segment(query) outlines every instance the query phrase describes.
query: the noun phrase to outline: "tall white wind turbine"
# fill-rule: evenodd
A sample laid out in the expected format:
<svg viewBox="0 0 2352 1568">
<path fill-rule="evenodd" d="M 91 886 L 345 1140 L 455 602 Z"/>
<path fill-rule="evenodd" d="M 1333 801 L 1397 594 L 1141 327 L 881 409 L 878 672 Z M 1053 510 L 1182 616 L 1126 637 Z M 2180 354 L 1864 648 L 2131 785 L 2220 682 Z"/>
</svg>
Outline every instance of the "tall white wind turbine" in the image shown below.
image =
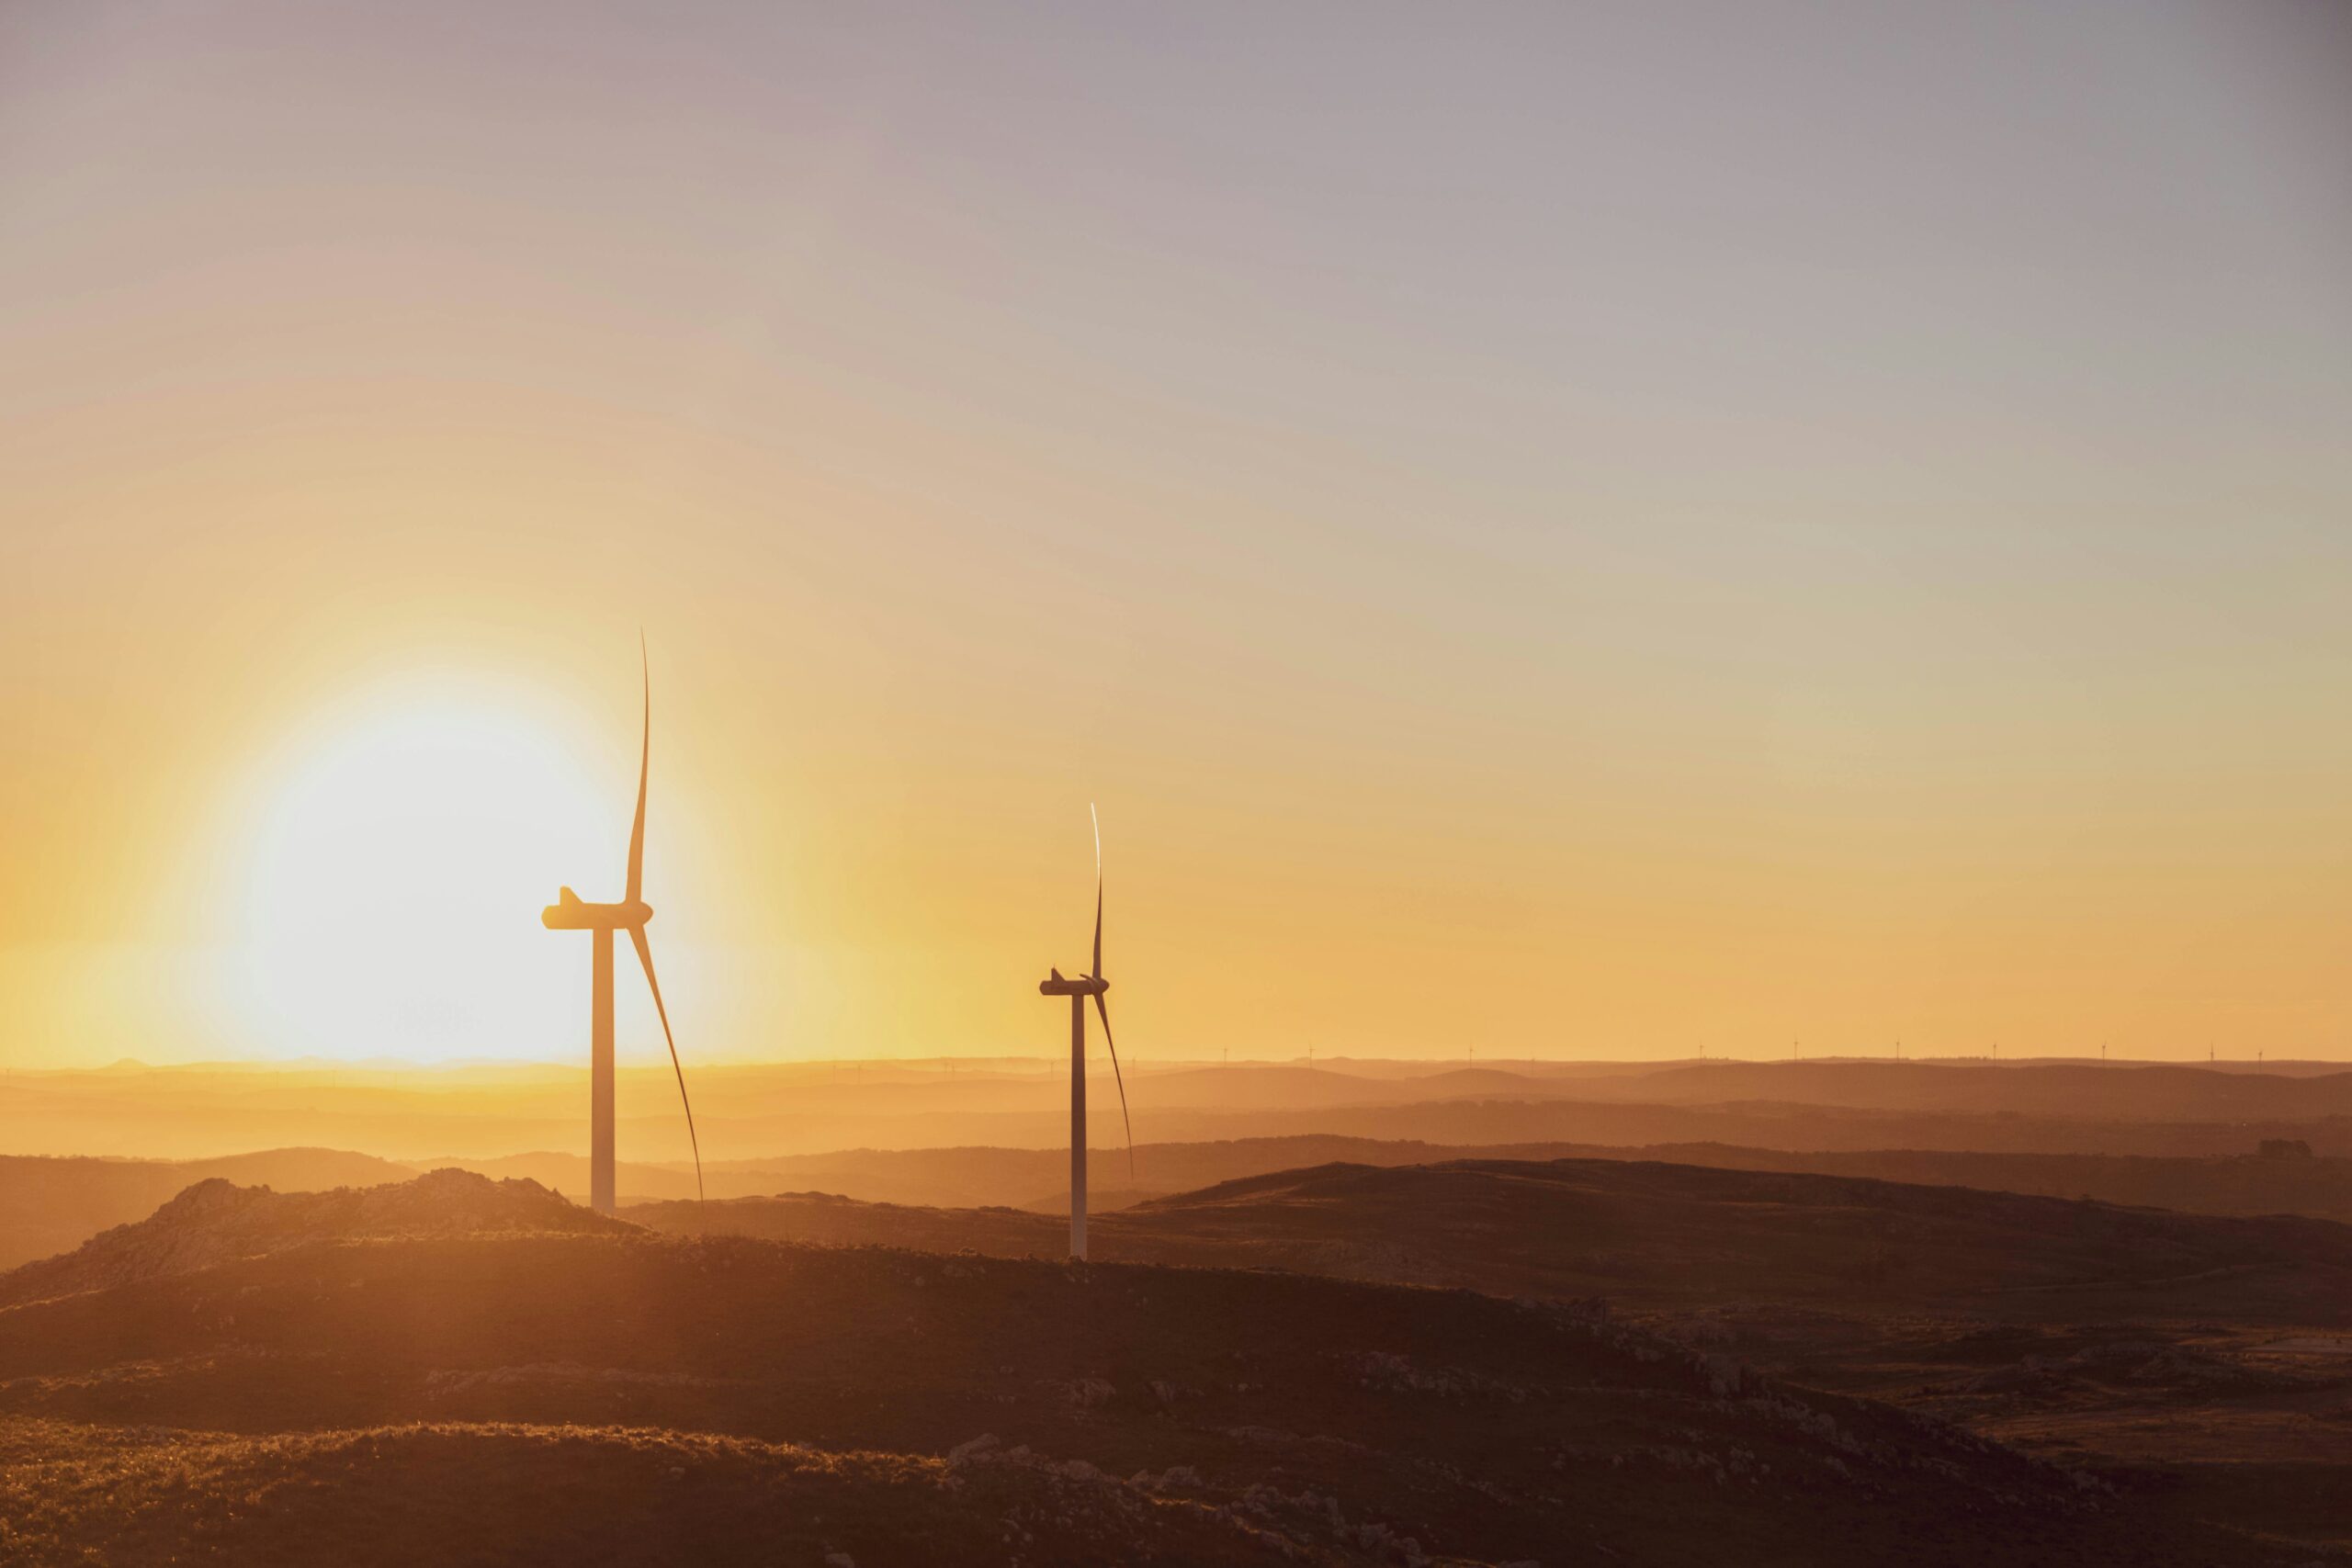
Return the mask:
<svg viewBox="0 0 2352 1568">
<path fill-rule="evenodd" d="M 586 930 L 593 933 L 592 1010 L 591 1206 L 608 1214 L 616 1208 L 613 933 L 620 930 L 628 931 L 654 1000 L 678 1082 L 695 1157 L 698 1201 L 703 1190 L 698 1141 L 679 1060 L 645 931 L 653 911 L 640 897 L 650 754 L 650 664 L 641 637 L 644 707 L 639 783 L 628 855 L 625 897 L 619 903 L 584 903 L 568 885 L 560 889 L 559 903 L 543 908 L 542 924 L 551 930 Z"/>
<path fill-rule="evenodd" d="M 1064 978 L 1056 967 L 1039 987 L 1042 995 L 1069 997 L 1070 1004 L 1070 1257 L 1083 1261 L 1087 1252 L 1086 1221 L 1087 1217 L 1086 999 L 1091 997 L 1100 1018 L 1114 1066 L 1127 1140 L 1131 1181 L 1135 1171 L 1131 1122 L 1104 997 L 1109 986 L 1102 974 L 1102 874 L 1099 815 L 1090 807 L 1093 820 L 1097 877 L 1097 896 L 1091 972 L 1077 978 Z"/>
</svg>

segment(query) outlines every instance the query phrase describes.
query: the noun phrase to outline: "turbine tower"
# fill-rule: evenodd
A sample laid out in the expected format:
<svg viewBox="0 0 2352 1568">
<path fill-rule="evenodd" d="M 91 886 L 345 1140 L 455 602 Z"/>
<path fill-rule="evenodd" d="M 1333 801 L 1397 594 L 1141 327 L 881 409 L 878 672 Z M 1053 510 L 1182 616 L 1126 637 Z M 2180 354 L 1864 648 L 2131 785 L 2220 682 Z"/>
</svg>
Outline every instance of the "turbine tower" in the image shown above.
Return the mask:
<svg viewBox="0 0 2352 1568">
<path fill-rule="evenodd" d="M 1082 1261 L 1087 1255 L 1087 1144 L 1085 1003 L 1091 996 L 1099 1013 L 1114 1069 L 1127 1139 L 1131 1180 L 1135 1172 L 1132 1129 L 1104 997 L 1109 983 L 1102 976 L 1102 882 L 1099 816 L 1089 807 L 1093 818 L 1097 878 L 1097 899 L 1091 972 L 1077 978 L 1065 978 L 1056 967 L 1039 987 L 1042 995 L 1069 997 L 1070 1005 L 1070 1257 Z"/>
<path fill-rule="evenodd" d="M 615 1151 L 614 932 L 624 929 L 629 932 L 659 1015 L 678 1082 L 695 1157 L 698 1202 L 704 1191 L 698 1144 L 683 1076 L 644 928 L 654 911 L 640 897 L 650 745 L 650 668 L 641 636 L 639 648 L 645 696 L 639 783 L 628 855 L 625 897 L 619 903 L 585 903 L 567 886 L 560 888 L 559 903 L 543 908 L 542 924 L 549 930 L 587 931 L 593 934 L 592 1007 L 591 1207 L 607 1214 L 616 1209 Z"/>
</svg>

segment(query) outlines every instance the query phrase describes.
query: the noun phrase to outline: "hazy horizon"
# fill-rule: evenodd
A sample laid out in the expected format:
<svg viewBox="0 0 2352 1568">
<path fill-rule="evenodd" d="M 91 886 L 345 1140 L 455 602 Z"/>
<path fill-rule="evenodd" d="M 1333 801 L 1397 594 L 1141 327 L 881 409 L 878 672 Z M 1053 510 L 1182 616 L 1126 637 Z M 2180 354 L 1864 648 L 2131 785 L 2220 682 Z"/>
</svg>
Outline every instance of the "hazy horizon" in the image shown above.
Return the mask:
<svg viewBox="0 0 2352 1568">
<path fill-rule="evenodd" d="M 2338 1063 L 2251 1058 L 2189 1064 L 2072 1057 L 1903 1055 L 1588 1061 L 1331 1057 L 1274 1061 L 1132 1059 L 1120 1074 L 1099 1050 L 1088 1063 L 1093 1146 L 1202 1145 L 1333 1136 L 1392 1145 L 1736 1145 L 1790 1150 L 1942 1148 L 2208 1156 L 2247 1155 L 2261 1136 L 2296 1136 L 2335 1152 L 2352 1100 L 2352 1071 Z M 0 1077 L 0 1146 L 18 1155 L 221 1158 L 286 1148 L 344 1151 L 416 1166 L 519 1158 L 558 1162 L 569 1190 L 584 1172 L 592 1075 L 585 1062 L 356 1063 L 315 1059 L 299 1063 L 132 1064 L 9 1071 Z M 860 1150 L 1048 1150 L 1067 1145 L 1070 1117 L 1068 1056 L 693 1064 L 698 1141 L 690 1140 L 668 1065 L 622 1067 L 613 1083 L 621 1168 L 737 1166 Z"/>
<path fill-rule="evenodd" d="M 1835 1049 L 1798 1054 L 1726 1052 L 1679 1056 L 1607 1055 L 1472 1058 L 1464 1055 L 1384 1055 L 1147 1056 L 1121 1054 L 1126 1074 L 1203 1068 L 1296 1066 L 1343 1072 L 1351 1066 L 1386 1069 L 1418 1066 L 1444 1071 L 1616 1067 L 1659 1069 L 1677 1066 L 1887 1063 L 2010 1066 L 2070 1064 L 2236 1068 L 2298 1066 L 2352 1067 L 2352 1060 L 2318 1055 L 2292 1056 L 2257 1051 L 2187 1058 L 2085 1051 L 2020 1054 L 1888 1047 L 1883 1050 Z M 161 1058 L 125 1056 L 103 1063 L 9 1066 L 6 1071 L 38 1077 L 96 1074 L 130 1069 L 161 1072 L 215 1070 L 243 1073 L 324 1073 L 521 1071 L 587 1076 L 586 1061 L 488 1055 L 344 1058 L 321 1055 Z M 988 1068 L 1027 1069 L 1057 1076 L 1068 1072 L 1069 1058 L 1067 1051 L 1029 1055 L 916 1055 L 826 1057 L 710 1056 L 704 1065 L 714 1070 L 753 1069 L 809 1073 L 875 1068 L 926 1069 L 950 1075 Z M 669 1082 L 668 1066 L 643 1061 L 624 1064 L 620 1070 Z M 1107 1053 L 1089 1071 L 1111 1073 Z"/>
</svg>

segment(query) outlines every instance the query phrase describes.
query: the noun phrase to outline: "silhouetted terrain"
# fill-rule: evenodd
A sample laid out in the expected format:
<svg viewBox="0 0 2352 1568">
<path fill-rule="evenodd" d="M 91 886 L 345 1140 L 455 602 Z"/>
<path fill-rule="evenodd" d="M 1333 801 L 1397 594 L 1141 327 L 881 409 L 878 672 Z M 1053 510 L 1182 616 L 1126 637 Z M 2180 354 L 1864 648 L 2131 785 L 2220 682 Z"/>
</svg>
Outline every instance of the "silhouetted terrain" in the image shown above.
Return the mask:
<svg viewBox="0 0 2352 1568">
<path fill-rule="evenodd" d="M 1124 1148 L 1095 1149 L 1093 1207 L 1105 1209 L 1104 1182 L 1117 1194 L 1160 1196 L 1251 1176 L 1335 1162 L 1391 1166 L 1473 1158 L 1524 1160 L 1582 1158 L 1643 1159 L 1741 1169 L 1804 1171 L 2107 1201 L 2217 1213 L 2296 1213 L 2352 1218 L 2352 1157 L 2263 1157 L 2253 1136 L 2238 1132 L 2239 1153 L 2199 1156 L 2049 1155 L 1895 1149 L 1803 1152 L 1710 1144 L 1631 1145 L 1561 1143 L 1449 1145 L 1324 1135 L 1143 1145 L 1136 1151 L 1136 1176 L 1129 1178 Z M 1066 1151 L 977 1148 L 864 1150 L 716 1165 L 707 1172 L 712 1195 L 748 1196 L 783 1190 L 816 1190 L 877 1201 L 939 1206 L 1066 1207 Z M 469 1166 L 489 1171 L 537 1174 L 530 1159 Z M 659 1195 L 683 1197 L 691 1193 L 691 1176 L 674 1173 L 684 1185 Z M 636 1190 L 656 1196 L 649 1182 Z"/>
<path fill-rule="evenodd" d="M 1636 1149 L 1573 1151 L 1588 1156 L 1637 1158 L 1738 1169 L 1801 1171 L 2098 1201 L 2214 1214 L 2294 1214 L 2352 1221 L 2352 1157 L 2248 1153 L 2192 1156 L 1901 1150 L 1804 1153 L 1706 1145 L 1665 1145 Z M 1464 1150 L 1456 1158 L 1503 1151 Z"/>
<path fill-rule="evenodd" d="M 514 1231 L 510 1208 L 548 1216 L 551 1198 L 449 1174 L 351 1203 L 361 1238 L 344 1239 L 305 1201 L 203 1199 L 154 1217 L 153 1249 L 201 1267 L 133 1274 L 64 1298 L 0 1280 L 0 1423 L 10 1553 L 26 1560 L 189 1561 L 498 1561 L 526 1553 L 611 1562 L 652 1549 L 686 1560 L 881 1563 L 950 1560 L 1376 1562 L 1714 1561 L 1727 1540 L 1753 1562 L 2302 1562 L 2310 1552 L 2278 1548 L 1876 1403 L 1786 1385 L 1724 1357 L 1561 1307 L 1295 1274 L 806 1247 L 742 1238 L 661 1238 L 630 1229 Z M 418 1235 L 438 1206 L 451 1226 L 478 1212 L 504 1234 Z M 258 1227 L 266 1250 L 247 1254 L 239 1215 L 258 1212 L 303 1220 Z"/>
<path fill-rule="evenodd" d="M 1804 1153 L 1704 1144 L 1621 1146 L 1585 1144 L 1445 1145 L 1328 1135 L 1141 1146 L 1131 1179 L 1123 1149 L 1097 1150 L 1091 1201 L 1096 1212 L 1243 1178 L 1335 1162 L 1391 1166 L 1473 1158 L 1535 1159 L 1577 1158 L 1648 1159 L 1739 1169 L 1807 1171 L 2105 1201 L 2211 1213 L 2292 1213 L 2352 1219 L 2352 1158 L 2324 1157 L 2084 1156 L 1901 1150 Z M 187 1183 L 212 1174 L 291 1191 L 402 1179 L 415 1173 L 405 1166 L 332 1150 L 287 1150 L 199 1162 L 0 1157 L 0 1268 L 66 1249 L 107 1227 L 140 1218 Z M 706 1174 L 714 1199 L 806 1190 L 907 1205 L 962 1209 L 994 1205 L 1057 1213 L 1066 1209 L 1067 1153 L 1057 1149 L 970 1148 L 841 1151 L 832 1154 L 715 1163 Z M 575 1196 L 587 1189 L 585 1157 L 548 1152 L 443 1163 L 500 1178 L 523 1178 Z M 624 1203 L 693 1196 L 692 1170 L 622 1162 L 617 1170 Z"/>
<path fill-rule="evenodd" d="M 728 1070 L 728 1116 L 705 1125 L 713 1202 L 697 1206 L 668 1082 L 623 1075 L 623 1222 L 593 1217 L 552 1191 L 584 1192 L 580 1075 L 558 1071 L 17 1074 L 0 1084 L 0 1128 L 38 1147 L 105 1128 L 99 1146 L 208 1154 L 239 1128 L 353 1136 L 361 1155 L 299 1148 L 212 1161 L 0 1159 L 0 1247 L 65 1254 L 0 1277 L 0 1446 L 54 1458 L 9 1465 L 0 1559 L 147 1561 L 186 1517 L 196 1558 L 301 1561 L 326 1520 L 366 1519 L 379 1560 L 623 1555 L 652 1540 L 697 1542 L 704 1557 L 903 1560 L 921 1538 L 1057 1561 L 1681 1561 L 1736 1538 L 1753 1561 L 1932 1560 L 2298 1562 L 2352 1543 L 2344 1413 L 2352 1407 L 2352 1232 L 2319 1217 L 2352 1212 L 2352 1127 L 2337 1071 L 1827 1062 L 1168 1068 L 1131 1080 L 1142 1146 L 1095 1150 L 1095 1266 L 1065 1268 L 1064 1078 L 1037 1064 Z M 575 1472 L 598 1478 L 559 1510 L 501 1510 L 500 1496 L 562 1490 Z"/>
<path fill-rule="evenodd" d="M 1613 1160 L 1476 1161 L 1391 1168 L 1340 1164 L 1253 1177 L 1097 1216 L 1089 1229 L 1095 1258 L 1231 1267 L 1261 1266 L 1515 1295 L 1609 1298 L 1634 1305 L 1689 1305 L 1738 1295 L 1830 1304 L 1959 1308 L 1988 1315 L 2066 1316 L 2162 1313 L 2321 1325 L 2352 1325 L 2352 1226 L 2292 1217 L 2223 1218 L 1947 1187 Z M 1048 1256 L 1066 1244 L 1066 1219 L 1047 1214 L 876 1205 L 804 1194 L 714 1202 L 640 1204 L 628 1217 L 658 1229 Z"/>
<path fill-rule="evenodd" d="M 2339 1069 L 2296 1076 L 2216 1070 L 2204 1066 L 2129 1063 L 2046 1063 L 2009 1066 L 1973 1062 L 1728 1062 L 1669 1066 L 1653 1073 L 1584 1080 L 1558 1088 L 1584 1100 L 1626 1100 L 1656 1105 L 1719 1105 L 1771 1102 L 1859 1110 L 2063 1116 L 2108 1121 L 2177 1122 L 2301 1120 L 2352 1116 L 2352 1073 Z"/>
<path fill-rule="evenodd" d="M 2352 1156 L 2352 1118 L 2156 1122 L 2007 1112 L 1950 1113 L 1825 1108 L 1789 1102 L 1751 1102 L 1709 1107 L 1555 1100 L 1444 1101 L 1317 1111 L 1198 1116 L 1157 1113 L 1137 1119 L 1139 1138 L 1182 1141 L 1313 1134 L 1424 1142 L 1453 1146 L 1567 1143 L 1630 1147 L 1675 1144 L 1705 1144 L 1804 1152 L 1905 1150 L 2173 1156 L 2233 1156 L 2248 1152 L 2265 1139 L 2302 1141 L 2318 1156 Z"/>
<path fill-rule="evenodd" d="M 2339 1440 L 2352 1370 L 2352 1226 L 2309 1219 L 2198 1216 L 2089 1202 L 1822 1176 L 1747 1172 L 1611 1160 L 1542 1163 L 1473 1161 L 1392 1169 L 1343 1165 L 1251 1178 L 1099 1216 L 1091 1230 L 1095 1256 L 1175 1264 L 1257 1266 L 1533 1297 L 1609 1300 L 1615 1310 L 1693 1346 L 1729 1350 L 1795 1381 L 1886 1398 L 2086 1465 L 2214 1518 L 2352 1544 L 2352 1464 Z M 1050 1257 L 1066 1245 L 1063 1219 L 1015 1211 L 919 1209 L 800 1195 L 712 1203 L 643 1205 L 631 1217 L 658 1225 Z"/>
</svg>

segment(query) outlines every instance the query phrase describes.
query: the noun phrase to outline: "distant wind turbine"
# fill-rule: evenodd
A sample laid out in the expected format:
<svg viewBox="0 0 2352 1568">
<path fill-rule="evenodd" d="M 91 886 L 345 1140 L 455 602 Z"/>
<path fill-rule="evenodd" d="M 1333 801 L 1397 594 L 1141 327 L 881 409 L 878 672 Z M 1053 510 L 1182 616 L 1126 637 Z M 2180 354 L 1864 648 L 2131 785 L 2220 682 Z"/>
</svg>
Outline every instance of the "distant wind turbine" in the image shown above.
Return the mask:
<svg viewBox="0 0 2352 1568">
<path fill-rule="evenodd" d="M 559 904 L 543 908 L 542 924 L 549 930 L 585 930 L 593 932 L 592 1015 L 592 1093 L 591 1206 L 607 1214 L 616 1209 L 613 933 L 619 929 L 629 931 L 655 1004 L 678 1082 L 695 1158 L 698 1202 L 704 1191 L 698 1142 L 680 1064 L 645 931 L 653 911 L 641 898 L 642 862 L 650 755 L 650 666 L 640 637 L 644 708 L 639 784 L 628 855 L 625 896 L 621 903 L 590 903 L 581 900 L 568 885 L 560 888 Z"/>
<path fill-rule="evenodd" d="M 1090 807 L 1094 833 L 1097 876 L 1097 898 L 1091 972 L 1078 978 L 1064 978 L 1055 967 L 1039 987 L 1041 994 L 1070 998 L 1070 1257 L 1081 1260 L 1086 1258 L 1087 1179 L 1088 1173 L 1086 1087 L 1085 1002 L 1091 996 L 1100 1017 L 1114 1069 L 1127 1139 L 1131 1182 L 1135 1175 L 1132 1128 L 1104 996 L 1109 985 L 1102 976 L 1102 874 L 1099 815 Z"/>
</svg>

